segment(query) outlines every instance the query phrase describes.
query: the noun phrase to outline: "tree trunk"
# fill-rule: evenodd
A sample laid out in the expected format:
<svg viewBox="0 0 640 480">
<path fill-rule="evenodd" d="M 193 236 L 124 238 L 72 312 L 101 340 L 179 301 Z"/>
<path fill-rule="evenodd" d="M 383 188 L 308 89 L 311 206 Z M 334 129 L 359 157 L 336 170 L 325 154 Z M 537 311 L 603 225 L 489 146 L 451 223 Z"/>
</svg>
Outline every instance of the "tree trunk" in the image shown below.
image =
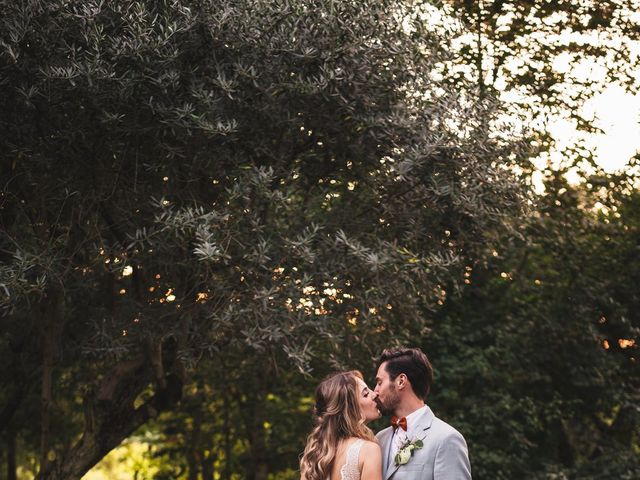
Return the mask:
<svg viewBox="0 0 640 480">
<path fill-rule="evenodd" d="M 10 361 L 6 367 L 11 374 L 13 389 L 5 392 L 9 398 L 0 410 L 0 433 L 6 429 L 10 429 L 13 417 L 25 398 L 35 386 L 40 376 L 39 372 L 32 370 L 27 371 L 23 365 L 23 351 L 26 344 L 32 340 L 33 336 L 33 329 L 29 328 L 24 331 L 20 337 L 16 338 L 11 346 Z"/>
<path fill-rule="evenodd" d="M 202 457 L 201 466 L 202 476 L 202 480 L 214 480 L 214 466 L 216 459 L 216 455 L 212 454 L 208 455 L 208 456 L 203 453 Z"/>
<path fill-rule="evenodd" d="M 182 393 L 183 378 L 170 371 L 164 371 L 161 383 L 156 380 L 156 394 L 144 404 L 136 408 L 133 404 L 139 395 L 154 379 L 155 370 L 146 356 L 140 355 L 118 365 L 102 379 L 99 385 L 86 395 L 84 401 L 85 430 L 79 441 L 63 455 L 43 466 L 35 480 L 76 480 L 80 478 L 113 449 L 145 423 L 149 419 L 158 415 L 158 413 L 176 405 Z M 163 366 L 178 369 L 175 348 L 168 348 L 169 352 L 163 358 Z"/>
<path fill-rule="evenodd" d="M 41 407 L 40 454 L 40 462 L 41 468 L 46 468 L 51 448 L 51 416 L 54 405 L 53 390 L 53 373 L 55 358 L 58 355 L 61 337 L 64 329 L 64 317 L 62 313 L 63 303 L 63 295 L 59 288 L 53 287 L 46 290 L 46 296 L 40 307 L 43 322 L 42 335 L 42 352 Z"/>
<path fill-rule="evenodd" d="M 249 480 L 266 480 L 268 475 L 268 458 L 264 424 L 266 417 L 264 408 L 266 399 L 266 389 L 263 381 L 257 379 L 251 406 L 247 413 L 251 416 L 247 419 L 249 424 L 248 433 L 248 437 L 250 445 L 251 463 L 248 475 Z"/>
<path fill-rule="evenodd" d="M 611 426 L 611 433 L 618 442 L 626 447 L 631 447 L 635 435 L 637 422 L 636 421 L 636 406 L 631 404 L 622 404 L 614 422 Z"/>
<path fill-rule="evenodd" d="M 41 416 L 40 421 L 41 425 L 40 436 L 40 464 L 44 469 L 48 462 L 50 446 L 50 435 L 51 413 L 53 403 L 52 382 L 52 378 L 53 362 L 51 356 L 51 349 L 46 345 L 43 352 L 44 356 L 41 387 Z M 46 344 L 49 344 L 49 340 L 45 340 Z"/>
<path fill-rule="evenodd" d="M 477 36 L 477 47 L 478 51 L 476 59 L 476 64 L 478 79 L 478 87 L 481 100 L 485 97 L 485 83 L 483 71 L 483 61 L 484 57 L 483 52 L 482 35 L 483 27 L 483 6 L 482 1 L 479 1 L 477 7 L 477 16 L 476 20 Z"/>
<path fill-rule="evenodd" d="M 7 468 L 7 480 L 17 480 L 16 457 L 16 434 L 14 430 L 10 429 L 7 436 L 7 462 L 6 460 Z"/>
<path fill-rule="evenodd" d="M 222 393 L 223 397 L 223 423 L 224 445 L 224 468 L 222 476 L 221 475 L 222 480 L 230 480 L 232 471 L 231 460 L 232 449 L 230 425 L 230 404 L 227 391 L 224 389 Z M 226 366 L 223 370 L 223 375 L 226 375 Z M 228 384 L 225 378 L 224 384 Z"/>
<path fill-rule="evenodd" d="M 197 409 L 193 419 L 192 429 L 189 436 L 187 438 L 186 452 L 188 471 L 188 480 L 198 480 L 200 461 L 199 455 L 200 449 L 201 425 L 200 410 Z"/>
<path fill-rule="evenodd" d="M 16 386 L 16 390 L 10 394 L 9 400 L 0 411 L 0 432 L 10 429 L 9 425 L 15 413 L 26 395 L 26 387 L 22 384 L 16 384 L 17 380 L 14 384 Z"/>
</svg>

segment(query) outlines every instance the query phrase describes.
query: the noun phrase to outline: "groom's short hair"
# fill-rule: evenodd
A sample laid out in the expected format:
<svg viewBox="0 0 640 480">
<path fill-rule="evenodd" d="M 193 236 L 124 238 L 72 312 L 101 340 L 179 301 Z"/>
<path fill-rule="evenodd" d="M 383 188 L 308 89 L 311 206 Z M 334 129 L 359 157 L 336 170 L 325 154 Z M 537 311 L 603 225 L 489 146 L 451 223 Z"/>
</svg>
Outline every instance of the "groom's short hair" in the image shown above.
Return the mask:
<svg viewBox="0 0 640 480">
<path fill-rule="evenodd" d="M 413 391 L 419 398 L 426 399 L 429 392 L 433 379 L 433 369 L 431 364 L 426 355 L 418 348 L 404 348 L 385 349 L 380 358 L 379 365 L 387 361 L 385 368 L 392 382 L 399 374 L 404 373 L 410 381 Z"/>
</svg>

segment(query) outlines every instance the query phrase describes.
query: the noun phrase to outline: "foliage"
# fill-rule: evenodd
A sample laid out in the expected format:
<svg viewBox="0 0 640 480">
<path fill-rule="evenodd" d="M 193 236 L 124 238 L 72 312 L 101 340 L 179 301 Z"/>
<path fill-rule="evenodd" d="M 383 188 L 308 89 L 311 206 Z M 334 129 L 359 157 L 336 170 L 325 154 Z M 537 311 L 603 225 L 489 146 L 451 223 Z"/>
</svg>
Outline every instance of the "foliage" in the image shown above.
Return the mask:
<svg viewBox="0 0 640 480">
<path fill-rule="evenodd" d="M 594 163 L 593 152 L 583 144 L 588 135 L 584 135 L 563 150 L 559 158 L 547 156 L 547 151 L 558 147 L 549 132 L 550 124 L 558 120 L 566 121 L 580 131 L 593 134 L 600 131 L 596 118 L 583 108 L 588 100 L 612 85 L 619 86 L 632 93 L 638 93 L 637 63 L 638 21 L 635 13 L 640 7 L 638 0 L 562 0 L 550 2 L 545 0 L 516 1 L 502 0 L 471 1 L 467 0 L 447 0 L 442 2 L 444 9 L 453 13 L 464 25 L 454 42 L 455 57 L 448 66 L 448 77 L 474 79 L 481 92 L 503 98 L 508 104 L 510 115 L 524 119 L 536 133 L 532 137 L 532 146 L 540 151 L 542 160 L 557 168 L 559 163 L 587 168 Z"/>
<path fill-rule="evenodd" d="M 19 417 L 38 410 L 37 437 L 16 433 L 40 454 L 40 478 L 77 478 L 144 423 L 176 407 L 190 373 L 209 364 L 218 375 L 250 358 L 254 367 L 237 370 L 266 380 L 294 367 L 306 373 L 319 358 L 327 368 L 368 361 L 383 345 L 426 333 L 443 297 L 462 283 L 462 267 L 485 254 L 485 239 L 500 232 L 506 219 L 520 212 L 523 189 L 509 168 L 523 156 L 506 125 L 496 122 L 499 105 L 489 99 L 474 101 L 474 88 L 462 80 L 453 87 L 436 72 L 450 54 L 447 38 L 424 27 L 418 12 L 402 1 L 127 1 L 123 2 L 34 0 L 0 3 L 0 104 L 2 192 L 1 284 L 3 323 L 0 351 L 10 369 L 1 373 L 3 404 L 1 428 L 19 428 Z M 264 432 L 249 429 L 250 478 L 265 478 Z M 256 410 L 249 425 L 263 425 L 264 414 Z M 263 389 L 249 406 L 258 407 L 268 392 Z M 221 358 L 237 359 L 225 368 Z"/>
<path fill-rule="evenodd" d="M 640 377 L 637 369 L 640 320 L 637 313 L 638 237 L 639 230 L 637 176 L 632 174 L 608 175 L 603 173 L 590 177 L 585 185 L 569 185 L 559 172 L 546 180 L 546 195 L 540 198 L 538 213 L 527 226 L 526 239 L 496 248 L 496 257 L 484 267 L 469 272 L 469 288 L 441 311 L 442 317 L 425 345 L 437 360 L 439 378 L 433 401 L 465 433 L 470 445 L 475 473 L 479 478 L 632 478 L 638 468 L 639 428 L 637 407 Z"/>
<path fill-rule="evenodd" d="M 564 59 L 621 59 L 637 33 L 624 13 L 633 2 L 447 2 L 435 10 L 431 2 L 299 0 L 66 2 L 61 0 L 0 1 L 0 168 L 3 176 L 0 191 L 0 322 L 0 443 L 17 445 L 22 468 L 41 468 L 40 478 L 76 478 L 133 433 L 151 446 L 142 465 L 154 478 L 294 478 L 309 422 L 310 397 L 315 382 L 331 369 L 360 367 L 371 379 L 374 359 L 384 345 L 422 343 L 438 373 L 430 404 L 468 438 L 475 478 L 631 478 L 638 469 L 638 236 L 640 203 L 635 175 L 594 175 L 578 186 L 568 184 L 560 172 L 546 171 L 546 193 L 533 201 L 530 218 L 522 219 L 530 154 L 504 116 L 526 110 L 533 117 L 567 109 L 582 128 L 591 128 L 575 107 L 599 86 L 556 67 Z M 608 78 L 622 78 L 633 89 L 628 62 L 609 62 Z M 592 33 L 625 40 L 620 48 L 583 42 Z M 545 151 L 551 144 L 544 125 L 535 125 L 533 148 Z M 501 90 L 522 95 L 527 103 L 506 105 L 492 99 Z M 446 18 L 448 4 L 460 12 L 462 29 L 453 29 Z M 590 159 L 589 153 L 576 149 L 577 161 Z M 570 32 L 566 44 L 553 34 Z"/>
<path fill-rule="evenodd" d="M 601 1 L 585 0 L 574 2 L 564 0 L 553 2 L 538 0 L 523 2 L 502 0 L 475 2 L 464 0 L 450 0 L 442 3 L 455 8 L 469 33 L 458 51 L 459 62 L 475 66 L 474 76 L 482 88 L 516 90 L 525 98 L 531 99 L 530 108 L 564 113 L 579 121 L 579 114 L 574 108 L 609 82 L 617 82 L 632 90 L 638 87 L 634 72 L 634 42 L 638 40 L 637 21 L 633 14 L 639 7 L 637 0 Z M 580 69 L 591 64 L 591 74 L 584 74 Z"/>
</svg>

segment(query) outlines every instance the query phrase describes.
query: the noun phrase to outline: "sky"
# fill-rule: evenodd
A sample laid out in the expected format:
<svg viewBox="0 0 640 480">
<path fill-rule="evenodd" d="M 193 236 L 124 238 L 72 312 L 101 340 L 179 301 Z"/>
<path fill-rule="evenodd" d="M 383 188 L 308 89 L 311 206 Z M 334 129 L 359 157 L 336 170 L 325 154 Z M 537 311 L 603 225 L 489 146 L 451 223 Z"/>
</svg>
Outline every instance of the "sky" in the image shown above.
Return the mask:
<svg viewBox="0 0 640 480">
<path fill-rule="evenodd" d="M 610 173 L 624 168 L 628 162 L 640 149 L 640 95 L 628 94 L 622 86 L 612 84 L 586 102 L 582 107 L 583 118 L 596 117 L 595 126 L 603 130 L 602 134 L 579 132 L 571 121 L 558 117 L 545 125 L 556 141 L 556 147 L 548 154 L 532 161 L 540 171 L 533 179 L 537 189 L 543 189 L 541 181 L 542 171 L 550 165 L 558 167 L 566 161 L 566 156 L 560 152 L 582 140 L 591 151 L 597 164 Z M 572 42 L 600 47 L 620 48 L 623 39 L 614 36 L 566 30 L 551 36 L 542 31 L 538 32 L 534 29 L 528 37 L 530 41 L 545 44 L 566 44 Z M 570 52 L 553 58 L 553 69 L 577 80 L 597 80 L 606 85 L 607 66 L 591 58 L 574 61 Z M 449 15 L 443 15 L 440 8 L 433 6 L 426 9 L 423 19 L 434 28 L 442 27 L 446 33 L 452 25 L 459 25 L 454 12 L 450 10 Z M 631 65 L 640 61 L 640 41 L 623 40 L 629 48 Z M 463 35 L 458 38 L 459 45 L 474 45 L 477 41 L 475 34 Z M 506 91 L 501 98 L 505 101 L 520 101 L 517 91 Z M 626 16 L 640 25 L 640 11 L 627 11 Z M 493 66 L 491 56 L 487 55 L 485 59 L 487 63 L 485 70 L 490 71 Z M 570 181 L 578 182 L 580 176 L 576 173 L 567 175 Z M 559 14 L 558 18 L 550 18 L 545 21 L 557 21 L 560 29 L 563 16 Z M 500 90 L 501 81 L 497 78 L 494 85 Z M 507 29 L 511 17 L 507 14 L 505 20 Z M 490 42 L 486 41 L 483 46 L 490 49 Z M 636 77 L 640 83 L 640 66 Z M 522 59 L 514 58 L 510 61 L 521 62 Z M 538 21 L 534 14 L 533 22 Z M 608 58 L 604 61 L 617 61 Z M 517 65 L 511 67 L 517 69 Z"/>
<path fill-rule="evenodd" d="M 595 125 L 604 132 L 599 134 L 581 132 L 576 129 L 575 124 L 565 118 L 557 117 L 548 123 L 548 130 L 556 141 L 555 148 L 531 161 L 539 170 L 532 173 L 532 184 L 535 191 L 540 194 L 544 193 L 543 171 L 550 165 L 555 169 L 567 160 L 562 151 L 582 140 L 593 154 L 595 162 L 607 172 L 611 173 L 625 168 L 629 161 L 640 149 L 640 96 L 627 93 L 621 86 L 611 85 L 583 104 L 582 111 L 586 117 L 596 117 Z M 580 183 L 584 176 L 573 168 L 566 175 L 567 180 L 575 184 Z"/>
<path fill-rule="evenodd" d="M 594 151 L 596 162 L 609 173 L 624 168 L 628 161 L 640 148 L 640 96 L 627 93 L 622 87 L 615 85 L 607 88 L 583 105 L 583 112 L 589 116 L 593 114 L 597 117 L 596 125 L 603 130 L 603 134 L 592 134 L 586 135 L 587 144 Z M 558 120 L 550 126 L 551 133 L 558 143 L 557 151 L 573 143 L 586 134 L 577 131 L 571 123 L 562 120 Z"/>
</svg>

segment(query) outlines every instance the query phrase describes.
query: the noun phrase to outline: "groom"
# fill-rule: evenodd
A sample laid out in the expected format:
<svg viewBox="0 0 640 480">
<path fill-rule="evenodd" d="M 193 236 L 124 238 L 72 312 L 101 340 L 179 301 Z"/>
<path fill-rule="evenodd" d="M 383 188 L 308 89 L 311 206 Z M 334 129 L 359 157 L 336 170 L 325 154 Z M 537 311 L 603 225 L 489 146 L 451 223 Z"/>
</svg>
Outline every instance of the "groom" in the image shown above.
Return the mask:
<svg viewBox="0 0 640 480">
<path fill-rule="evenodd" d="M 426 355 L 418 348 L 385 349 L 380 359 L 376 380 L 375 392 L 378 396 L 378 402 L 383 413 L 393 414 L 392 425 L 376 435 L 382 451 L 383 480 L 409 479 L 414 480 L 471 480 L 471 475 L 466 442 L 460 433 L 442 420 L 438 419 L 424 401 L 429 391 L 433 376 L 432 367 Z"/>
</svg>

